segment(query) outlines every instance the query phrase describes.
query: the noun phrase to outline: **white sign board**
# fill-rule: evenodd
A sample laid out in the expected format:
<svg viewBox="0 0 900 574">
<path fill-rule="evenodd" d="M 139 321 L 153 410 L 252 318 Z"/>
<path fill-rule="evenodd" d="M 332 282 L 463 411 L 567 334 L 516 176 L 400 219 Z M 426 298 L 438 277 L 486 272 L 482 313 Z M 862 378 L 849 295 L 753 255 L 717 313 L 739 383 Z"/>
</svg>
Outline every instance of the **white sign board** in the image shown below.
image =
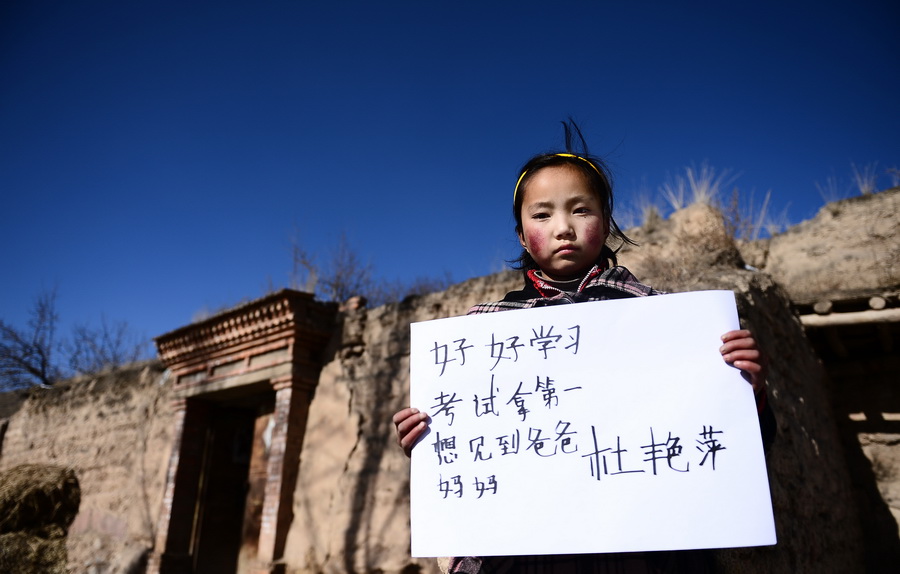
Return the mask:
<svg viewBox="0 0 900 574">
<path fill-rule="evenodd" d="M 476 556 L 593 553 L 772 545 L 776 540 L 764 457 L 752 387 L 720 357 L 721 334 L 740 327 L 732 291 L 709 291 L 564 305 L 421 322 L 411 325 L 411 405 L 431 415 L 429 430 L 413 449 L 411 479 L 412 556 Z"/>
</svg>

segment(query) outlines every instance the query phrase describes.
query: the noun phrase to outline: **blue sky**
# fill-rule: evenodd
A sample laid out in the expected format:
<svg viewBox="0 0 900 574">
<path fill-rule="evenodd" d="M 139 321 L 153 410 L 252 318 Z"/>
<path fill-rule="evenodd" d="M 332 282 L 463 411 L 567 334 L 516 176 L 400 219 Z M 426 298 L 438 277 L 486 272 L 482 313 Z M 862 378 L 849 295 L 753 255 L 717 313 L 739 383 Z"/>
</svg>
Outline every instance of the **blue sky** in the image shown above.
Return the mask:
<svg viewBox="0 0 900 574">
<path fill-rule="evenodd" d="M 0 319 L 23 327 L 36 293 L 56 286 L 62 333 L 72 324 L 124 320 L 147 339 L 187 324 L 199 310 L 221 308 L 289 284 L 292 234 L 310 252 L 326 256 L 343 234 L 381 278 L 406 280 L 449 273 L 457 281 L 497 271 L 517 253 L 509 206 L 518 168 L 532 154 L 561 146 L 560 121 L 571 115 L 581 124 L 593 152 L 607 157 L 616 179 L 617 205 L 628 209 L 642 192 L 652 194 L 672 175 L 703 162 L 739 175 L 734 184 L 758 200 L 771 189 L 775 212 L 785 209 L 794 223 L 812 217 L 823 202 L 816 185 L 832 177 L 849 186 L 851 167 L 877 164 L 880 188 L 892 185 L 884 170 L 900 166 L 900 40 L 895 29 L 900 13 L 895 2 L 468 2 L 187 2 L 5 2 L 0 9 Z"/>
</svg>

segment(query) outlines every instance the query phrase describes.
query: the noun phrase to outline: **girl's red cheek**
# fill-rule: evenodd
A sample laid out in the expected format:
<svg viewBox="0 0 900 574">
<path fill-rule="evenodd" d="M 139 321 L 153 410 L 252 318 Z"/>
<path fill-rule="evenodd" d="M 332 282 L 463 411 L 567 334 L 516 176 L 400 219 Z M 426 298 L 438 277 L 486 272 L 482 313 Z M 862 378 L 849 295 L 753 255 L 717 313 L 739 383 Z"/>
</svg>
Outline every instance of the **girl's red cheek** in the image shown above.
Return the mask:
<svg viewBox="0 0 900 574">
<path fill-rule="evenodd" d="M 592 247 L 601 247 L 605 242 L 606 238 L 604 234 L 602 225 L 595 226 L 592 226 L 585 230 L 585 242 Z"/>
<path fill-rule="evenodd" d="M 543 248 L 544 242 L 543 238 L 540 233 L 536 232 L 532 232 L 527 235 L 527 241 L 529 249 L 532 253 L 540 253 Z"/>
</svg>

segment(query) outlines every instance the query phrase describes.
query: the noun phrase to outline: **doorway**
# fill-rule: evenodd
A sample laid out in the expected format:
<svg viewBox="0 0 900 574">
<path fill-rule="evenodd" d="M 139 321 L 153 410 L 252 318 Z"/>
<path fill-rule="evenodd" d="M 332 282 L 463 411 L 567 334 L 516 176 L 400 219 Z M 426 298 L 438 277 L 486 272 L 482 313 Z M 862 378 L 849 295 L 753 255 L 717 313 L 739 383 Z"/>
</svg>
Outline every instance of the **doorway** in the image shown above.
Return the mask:
<svg viewBox="0 0 900 574">
<path fill-rule="evenodd" d="M 274 392 L 211 404 L 205 431 L 202 467 L 194 516 L 192 540 L 193 570 L 195 574 L 247 574 L 256 557 L 267 473 L 269 446 L 274 407 Z"/>
</svg>

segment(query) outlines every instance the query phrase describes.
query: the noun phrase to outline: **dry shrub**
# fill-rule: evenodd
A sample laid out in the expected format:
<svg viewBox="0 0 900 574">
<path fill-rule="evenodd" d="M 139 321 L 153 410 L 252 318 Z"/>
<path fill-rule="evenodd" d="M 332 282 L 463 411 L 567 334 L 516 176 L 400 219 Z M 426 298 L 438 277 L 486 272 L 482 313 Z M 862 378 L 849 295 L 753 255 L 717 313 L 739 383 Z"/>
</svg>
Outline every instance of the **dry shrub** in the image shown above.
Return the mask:
<svg viewBox="0 0 900 574">
<path fill-rule="evenodd" d="M 0 535 L 0 574 L 65 574 L 67 558 L 66 545 L 66 539 L 62 537 L 48 539 L 22 532 L 13 532 Z"/>
<path fill-rule="evenodd" d="M 78 481 L 73 470 L 56 466 L 32 464 L 25 464 L 10 469 L 0 474 L 0 534 L 20 531 L 45 532 L 49 535 L 65 535 L 69 527 L 77 514 L 80 502 L 80 489 Z"/>
<path fill-rule="evenodd" d="M 78 511 L 80 500 L 80 486 L 73 470 L 57 466 L 30 464 L 24 464 L 0 473 L 0 574 L 14 573 L 19 574 L 63 574 L 67 569 L 66 534 Z"/>
</svg>

